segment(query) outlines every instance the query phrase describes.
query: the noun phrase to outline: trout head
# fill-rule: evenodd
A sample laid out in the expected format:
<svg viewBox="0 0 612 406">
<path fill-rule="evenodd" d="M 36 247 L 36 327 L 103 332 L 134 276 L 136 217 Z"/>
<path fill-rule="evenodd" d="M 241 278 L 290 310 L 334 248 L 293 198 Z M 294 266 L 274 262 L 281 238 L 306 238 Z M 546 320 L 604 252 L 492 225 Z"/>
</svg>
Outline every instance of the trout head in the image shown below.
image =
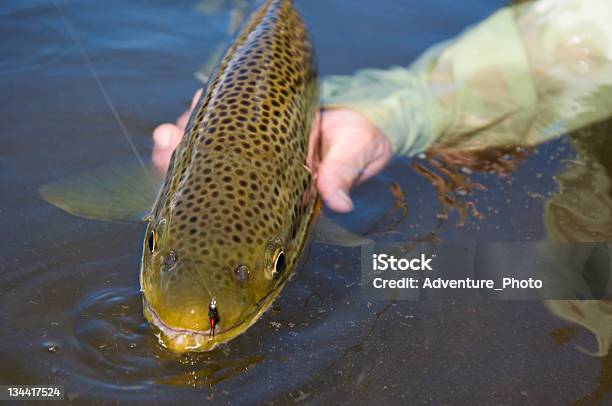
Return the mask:
<svg viewBox="0 0 612 406">
<path fill-rule="evenodd" d="M 299 195 L 270 181 L 265 175 L 266 171 L 257 172 L 251 163 L 235 163 L 228 172 L 212 176 L 200 166 L 186 173 L 175 192 L 168 194 L 150 216 L 143 244 L 141 271 L 140 275 L 145 315 L 152 325 L 162 345 L 176 352 L 195 351 L 206 351 L 241 334 L 269 308 L 294 268 L 303 248 L 302 239 L 298 242 L 296 238 L 300 231 L 298 213 L 290 208 L 285 198 L 298 199 Z"/>
</svg>

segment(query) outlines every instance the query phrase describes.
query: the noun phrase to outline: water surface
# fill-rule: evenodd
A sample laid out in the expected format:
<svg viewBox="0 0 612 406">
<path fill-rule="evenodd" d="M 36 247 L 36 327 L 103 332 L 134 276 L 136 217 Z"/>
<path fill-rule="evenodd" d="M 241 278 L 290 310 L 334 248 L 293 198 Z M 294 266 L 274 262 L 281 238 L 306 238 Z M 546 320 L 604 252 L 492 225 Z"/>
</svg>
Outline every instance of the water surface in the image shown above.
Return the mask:
<svg viewBox="0 0 612 406">
<path fill-rule="evenodd" d="M 597 400 L 606 399 L 609 386 L 605 361 L 576 351 L 575 344 L 594 348 L 593 336 L 552 316 L 541 303 L 483 301 L 372 302 L 359 294 L 359 250 L 313 244 L 307 262 L 270 311 L 243 336 L 211 353 L 178 357 L 160 348 L 142 316 L 137 274 L 143 226 L 77 219 L 45 203 L 37 194 L 37 186 L 114 161 L 125 162 L 134 157 L 69 35 L 53 2 L 17 1 L 0 4 L 0 52 L 0 88 L 2 95 L 3 150 L 0 154 L 1 203 L 0 272 L 0 383 L 24 384 L 49 383 L 65 385 L 68 400 L 79 402 L 155 401 L 164 404 L 212 399 L 221 403 L 296 402 L 372 403 L 402 400 L 411 403 L 567 403 L 590 396 Z M 173 121 L 185 107 L 198 83 L 193 74 L 226 37 L 230 16 L 230 2 L 217 1 L 219 7 L 206 13 L 198 11 L 198 1 L 73 1 L 61 3 L 142 155 L 150 155 L 152 129 L 161 122 Z M 296 1 L 315 38 L 322 74 L 350 73 L 356 69 L 408 63 L 430 45 L 451 36 L 506 4 L 502 1 L 428 2 L 345 0 Z M 456 212 L 436 230 L 442 240 L 538 240 L 547 237 L 542 213 L 546 199 L 558 189 L 554 177 L 564 171 L 576 154 L 568 137 L 538 147 L 511 176 L 502 180 L 490 173 L 473 177 L 490 189 L 471 196 L 486 219 L 471 219 L 458 228 Z M 398 160 L 385 173 L 385 177 L 398 183 L 408 196 L 409 216 L 396 229 L 409 239 L 427 235 L 439 225 L 438 195 L 430 183 L 410 169 L 408 160 Z M 339 219 L 349 224 L 369 223 L 394 204 L 384 182 L 370 182 L 356 190 L 357 212 Z"/>
</svg>

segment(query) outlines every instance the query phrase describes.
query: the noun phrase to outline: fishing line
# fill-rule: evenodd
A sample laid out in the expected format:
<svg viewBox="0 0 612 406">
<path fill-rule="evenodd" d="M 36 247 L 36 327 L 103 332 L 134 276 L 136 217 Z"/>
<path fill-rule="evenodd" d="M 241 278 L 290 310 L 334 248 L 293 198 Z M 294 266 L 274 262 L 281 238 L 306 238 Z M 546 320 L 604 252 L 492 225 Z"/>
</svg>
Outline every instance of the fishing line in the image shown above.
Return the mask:
<svg viewBox="0 0 612 406">
<path fill-rule="evenodd" d="M 62 7 L 56 1 L 51 0 L 52 4 L 56 8 L 62 19 L 70 35 L 96 84 L 105 101 L 112 113 L 131 149 L 138 161 L 140 165 L 144 170 L 153 187 L 155 187 L 155 184 L 148 169 L 138 151 L 126 127 L 100 78 L 92 62 L 84 48 L 75 30 L 73 25 L 67 17 Z M 202 285 L 212 300 L 214 296 L 206 284 L 201 282 L 195 273 L 182 258 L 179 253 L 178 259 L 195 278 L 201 286 Z"/>
<path fill-rule="evenodd" d="M 177 252 L 177 257 L 180 262 L 184 265 L 187 270 L 197 282 L 199 284 L 204 288 L 210 297 L 211 300 L 215 298 L 211 291 L 208 287 L 205 280 L 204 283 L 198 278 L 197 273 L 192 270 L 187 264 L 188 261 L 197 265 L 198 261 L 194 261 L 193 259 L 187 258 L 187 261 L 183 260 L 183 256 L 188 257 L 187 250 L 184 250 L 184 252 Z M 169 215 L 168 222 L 168 228 L 170 228 L 172 224 L 173 217 Z"/>
<path fill-rule="evenodd" d="M 214 299 L 214 295 L 212 293 L 209 289 L 206 283 L 202 283 L 195 272 L 188 266 L 186 261 L 183 260 L 180 253 L 179 253 L 178 257 L 179 261 L 183 264 L 192 275 L 193 276 L 195 280 L 197 280 L 200 285 L 204 287 L 211 299 L 211 300 Z M 188 260 L 190 262 L 194 262 L 189 260 Z"/>
<path fill-rule="evenodd" d="M 64 12 L 63 8 L 54 0 L 50 0 L 60 15 L 70 35 L 78 50 L 97 86 L 105 101 L 112 113 L 131 149 L 138 161 L 140 165 L 145 171 L 149 180 L 154 188 L 156 187 L 155 183 L 149 171 L 139 153 L 133 141 L 116 108 L 92 63 L 79 38 L 74 27 Z"/>
</svg>

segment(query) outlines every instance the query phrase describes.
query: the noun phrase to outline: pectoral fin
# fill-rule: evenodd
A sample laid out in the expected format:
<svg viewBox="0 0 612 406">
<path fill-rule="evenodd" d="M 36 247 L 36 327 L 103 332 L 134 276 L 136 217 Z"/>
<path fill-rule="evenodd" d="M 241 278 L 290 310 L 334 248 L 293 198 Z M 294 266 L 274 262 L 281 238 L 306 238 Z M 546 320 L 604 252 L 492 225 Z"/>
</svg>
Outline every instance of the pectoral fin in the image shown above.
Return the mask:
<svg viewBox="0 0 612 406">
<path fill-rule="evenodd" d="M 373 241 L 366 237 L 357 234 L 348 230 L 327 217 L 323 214 L 321 214 L 317 222 L 314 233 L 314 241 L 316 242 L 347 247 L 355 247 L 372 243 Z"/>
<path fill-rule="evenodd" d="M 137 164 L 115 164 L 96 170 L 42 186 L 39 189 L 41 196 L 48 202 L 73 215 L 89 219 L 119 221 L 140 222 L 150 211 L 155 201 L 162 182 L 161 176 L 152 168 L 145 168 Z"/>
</svg>

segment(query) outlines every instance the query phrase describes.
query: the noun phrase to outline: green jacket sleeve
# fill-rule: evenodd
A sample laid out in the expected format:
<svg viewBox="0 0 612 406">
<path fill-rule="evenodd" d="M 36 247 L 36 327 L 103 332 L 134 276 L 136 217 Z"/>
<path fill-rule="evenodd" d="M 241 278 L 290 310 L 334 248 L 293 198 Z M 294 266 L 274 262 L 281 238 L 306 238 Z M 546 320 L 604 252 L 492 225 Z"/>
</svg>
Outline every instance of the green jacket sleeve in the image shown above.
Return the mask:
<svg viewBox="0 0 612 406">
<path fill-rule="evenodd" d="M 612 111 L 612 23 L 612 4 L 606 0 L 570 1 L 542 0 L 518 6 L 503 8 L 478 25 L 468 29 L 456 39 L 434 46 L 408 68 L 396 67 L 384 70 L 366 69 L 349 76 L 332 76 L 324 79 L 322 89 L 322 105 L 329 108 L 346 107 L 362 113 L 389 137 L 396 153 L 411 156 L 432 147 L 461 150 L 513 145 L 535 145 L 572 130 L 608 117 Z"/>
</svg>

